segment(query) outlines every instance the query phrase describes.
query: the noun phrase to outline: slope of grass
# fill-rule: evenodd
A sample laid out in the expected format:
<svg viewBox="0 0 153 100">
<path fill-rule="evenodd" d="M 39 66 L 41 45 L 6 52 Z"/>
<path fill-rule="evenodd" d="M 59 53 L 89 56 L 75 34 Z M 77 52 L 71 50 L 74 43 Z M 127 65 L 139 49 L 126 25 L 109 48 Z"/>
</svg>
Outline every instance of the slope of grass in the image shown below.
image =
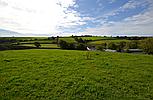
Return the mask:
<svg viewBox="0 0 153 100">
<path fill-rule="evenodd" d="M 100 52 L 90 52 L 91 57 L 88 61 L 86 58 L 87 52 L 85 51 L 79 51 L 57 50 L 12 50 L 8 51 L 1 51 L 0 54 L 0 100 L 8 99 L 9 100 L 29 100 L 46 99 L 44 100 L 50 99 L 54 100 L 55 99 L 62 100 L 66 99 L 67 100 L 87 99 L 92 100 L 96 99 L 113 100 L 138 100 L 142 99 L 149 100 L 153 99 L 153 56 L 149 55 L 137 55 L 116 53 Z"/>
<path fill-rule="evenodd" d="M 99 40 L 103 40 L 112 39 L 112 40 L 116 38 L 110 37 L 105 37 L 97 36 L 93 36 L 91 37 L 81 37 L 84 41 L 84 39 L 89 40 L 93 40 L 94 41 Z"/>
<path fill-rule="evenodd" d="M 61 37 L 63 38 L 59 38 L 59 40 L 63 40 L 70 43 L 74 43 L 77 42 L 73 39 L 75 38 L 69 37 Z"/>
<path fill-rule="evenodd" d="M 41 47 L 39 48 L 61 48 L 57 46 L 57 44 L 41 44 Z M 19 46 L 24 46 L 33 47 L 37 47 L 33 44 L 22 44 Z"/>
<path fill-rule="evenodd" d="M 124 41 L 125 42 L 129 42 L 131 40 L 122 40 L 118 39 L 116 40 L 102 40 L 90 42 L 89 44 L 98 45 L 102 44 L 103 43 L 111 43 L 109 42 L 118 43 Z"/>
</svg>

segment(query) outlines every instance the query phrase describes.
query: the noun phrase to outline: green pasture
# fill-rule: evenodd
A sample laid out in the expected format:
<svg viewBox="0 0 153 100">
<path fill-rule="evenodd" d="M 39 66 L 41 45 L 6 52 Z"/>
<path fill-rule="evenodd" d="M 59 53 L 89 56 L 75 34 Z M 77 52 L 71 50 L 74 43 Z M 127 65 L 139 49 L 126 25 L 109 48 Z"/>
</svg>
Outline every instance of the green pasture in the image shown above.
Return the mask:
<svg viewBox="0 0 153 100">
<path fill-rule="evenodd" d="M 103 40 L 112 39 L 112 40 L 116 38 L 110 37 L 105 37 L 97 36 L 93 36 L 91 37 L 80 37 L 84 40 L 87 39 L 85 40 L 90 40 L 97 41 L 95 40 L 99 41 L 97 40 Z"/>
<path fill-rule="evenodd" d="M 57 46 L 57 44 L 40 44 L 41 46 L 41 48 L 61 48 Z M 33 44 L 22 44 L 19 46 L 24 46 L 33 47 L 37 47 Z"/>
<path fill-rule="evenodd" d="M 89 44 L 95 45 L 99 45 L 103 43 L 108 43 L 113 42 L 114 43 L 125 42 L 129 42 L 131 40 L 124 40 L 119 39 L 115 40 L 102 40 L 90 42 Z"/>
<path fill-rule="evenodd" d="M 94 52 L 66 50 L 42 50 L 36 49 L 34 50 L 12 50 L 0 51 L 0 100 L 99 100 L 152 100 L 153 98 L 153 55 L 135 54 L 120 53 L 100 52 Z M 87 59 L 88 54 L 91 56 Z"/>
<path fill-rule="evenodd" d="M 70 37 L 63 37 L 58 39 L 61 40 L 71 43 L 75 43 L 76 41 L 75 42 L 74 38 Z"/>
</svg>

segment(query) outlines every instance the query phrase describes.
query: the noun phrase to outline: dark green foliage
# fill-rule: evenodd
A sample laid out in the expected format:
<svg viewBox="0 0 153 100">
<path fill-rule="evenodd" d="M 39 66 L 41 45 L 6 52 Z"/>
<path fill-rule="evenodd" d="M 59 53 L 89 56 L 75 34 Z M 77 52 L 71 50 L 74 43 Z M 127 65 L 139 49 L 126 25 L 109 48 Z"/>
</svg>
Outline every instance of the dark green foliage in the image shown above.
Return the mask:
<svg viewBox="0 0 153 100">
<path fill-rule="evenodd" d="M 96 50 L 104 51 L 104 46 L 100 45 L 98 46 L 96 46 Z"/>
<path fill-rule="evenodd" d="M 22 46 L 10 44 L 4 43 L 6 44 L 0 44 L 0 50 L 14 50 L 27 49 L 33 49 L 35 47 Z"/>
<path fill-rule="evenodd" d="M 106 49 L 107 47 L 107 43 L 102 43 L 103 48 Z"/>
<path fill-rule="evenodd" d="M 107 48 L 109 49 L 116 50 L 117 49 L 117 45 L 115 43 L 111 42 L 109 43 Z"/>
<path fill-rule="evenodd" d="M 126 42 L 123 41 L 119 43 L 119 47 L 122 49 L 124 49 L 125 45 L 126 47 Z"/>
<path fill-rule="evenodd" d="M 56 43 L 59 44 L 59 36 L 57 36 L 56 39 Z"/>
<path fill-rule="evenodd" d="M 51 36 L 53 37 L 48 37 L 48 40 L 55 40 L 57 38 L 55 37 Z"/>
<path fill-rule="evenodd" d="M 126 48 L 129 49 L 138 49 L 138 42 L 135 40 L 131 41 L 126 43 Z"/>
<path fill-rule="evenodd" d="M 118 52 L 122 52 L 124 49 L 126 45 L 126 42 L 122 41 L 123 42 L 119 42 L 119 44 L 117 46 L 117 50 Z"/>
<path fill-rule="evenodd" d="M 80 44 L 77 44 L 76 49 L 79 50 L 86 50 L 86 45 L 82 43 L 78 43 Z"/>
<path fill-rule="evenodd" d="M 75 41 L 77 41 L 79 43 L 85 43 L 85 42 L 82 38 L 74 37 Z"/>
<path fill-rule="evenodd" d="M 37 48 L 41 47 L 40 43 L 39 42 L 35 42 L 34 44 Z"/>
<path fill-rule="evenodd" d="M 149 38 L 142 41 L 142 48 L 144 51 L 145 52 L 148 54 L 153 54 L 153 38 Z"/>
<path fill-rule="evenodd" d="M 59 44 L 62 49 L 75 50 L 75 49 L 78 50 L 86 50 L 86 45 L 82 43 L 76 43 L 78 44 L 74 43 L 70 43 L 62 40 L 60 40 Z"/>
<path fill-rule="evenodd" d="M 69 51 L 70 50 L 74 50 L 75 48 L 75 44 L 73 43 L 69 43 L 68 46 Z"/>
<path fill-rule="evenodd" d="M 59 44 L 62 49 L 66 49 L 73 50 L 75 49 L 75 44 L 73 43 L 69 43 L 65 41 L 61 40 L 60 40 Z"/>
<path fill-rule="evenodd" d="M 60 40 L 59 44 L 62 49 L 67 49 L 68 45 L 68 43 L 66 41 Z"/>
</svg>

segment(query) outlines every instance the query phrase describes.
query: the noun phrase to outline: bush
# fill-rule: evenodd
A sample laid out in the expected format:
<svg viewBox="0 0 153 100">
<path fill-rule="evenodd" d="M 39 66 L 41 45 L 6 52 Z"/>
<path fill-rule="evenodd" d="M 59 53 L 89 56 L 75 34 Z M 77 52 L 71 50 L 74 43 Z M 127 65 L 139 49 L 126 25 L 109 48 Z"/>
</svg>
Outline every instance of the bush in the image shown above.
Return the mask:
<svg viewBox="0 0 153 100">
<path fill-rule="evenodd" d="M 86 50 L 86 45 L 82 43 L 81 43 L 77 45 L 76 49 L 79 50 Z"/>
<path fill-rule="evenodd" d="M 65 41 L 61 40 L 60 40 L 59 44 L 62 49 L 63 49 L 76 50 L 74 49 L 79 50 L 86 50 L 86 45 L 82 43 L 74 44 L 76 43 L 69 43 Z"/>
<path fill-rule="evenodd" d="M 76 38 L 74 38 L 76 42 L 77 41 L 79 43 L 85 43 L 85 41 L 81 38 L 74 37 Z"/>
<path fill-rule="evenodd" d="M 107 43 L 102 43 L 103 50 L 104 49 L 108 48 L 107 47 Z"/>
<path fill-rule="evenodd" d="M 66 49 L 68 47 L 68 43 L 66 41 L 60 40 L 59 44 L 62 49 Z"/>
<path fill-rule="evenodd" d="M 116 50 L 117 49 L 117 45 L 114 43 L 110 42 L 108 45 L 108 49 Z"/>
<path fill-rule="evenodd" d="M 134 40 L 135 41 L 127 42 L 126 44 L 126 48 L 129 49 L 137 49 L 138 47 L 138 41 Z"/>
<path fill-rule="evenodd" d="M 148 38 L 142 41 L 142 45 L 141 46 L 144 52 L 148 54 L 153 54 L 153 38 Z"/>
<path fill-rule="evenodd" d="M 35 42 L 34 44 L 37 48 L 41 47 L 40 43 L 39 42 Z"/>
<path fill-rule="evenodd" d="M 97 46 L 96 49 L 102 51 L 104 51 L 104 46 Z"/>
<path fill-rule="evenodd" d="M 68 43 L 68 45 L 67 49 L 74 50 L 75 48 L 75 44 L 73 43 Z"/>
<path fill-rule="evenodd" d="M 123 41 L 121 42 L 117 45 L 117 49 L 115 49 L 119 52 L 122 52 L 124 49 L 126 45 L 126 42 Z"/>
<path fill-rule="evenodd" d="M 61 40 L 60 40 L 59 44 L 62 49 L 67 49 L 74 50 L 75 48 L 75 44 L 73 43 L 69 43 L 65 41 Z"/>
</svg>

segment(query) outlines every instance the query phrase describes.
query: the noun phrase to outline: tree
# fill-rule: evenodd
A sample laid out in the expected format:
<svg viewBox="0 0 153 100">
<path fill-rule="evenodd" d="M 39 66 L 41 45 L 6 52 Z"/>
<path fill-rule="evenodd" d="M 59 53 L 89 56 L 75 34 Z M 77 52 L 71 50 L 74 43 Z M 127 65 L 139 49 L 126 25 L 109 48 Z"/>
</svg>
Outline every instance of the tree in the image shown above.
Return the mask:
<svg viewBox="0 0 153 100">
<path fill-rule="evenodd" d="M 79 50 L 86 50 L 86 45 L 82 43 L 81 43 L 77 44 L 77 45 L 76 49 Z"/>
<path fill-rule="evenodd" d="M 62 49 L 66 49 L 68 47 L 68 43 L 66 41 L 60 40 L 59 44 Z"/>
<path fill-rule="evenodd" d="M 148 38 L 142 41 L 142 45 L 141 45 L 144 52 L 146 52 L 148 54 L 153 54 L 153 38 Z"/>
<path fill-rule="evenodd" d="M 41 47 L 40 43 L 39 42 L 35 42 L 34 44 L 37 48 Z"/>
<path fill-rule="evenodd" d="M 107 47 L 107 43 L 102 43 L 103 50 L 104 49 L 108 48 Z"/>
<path fill-rule="evenodd" d="M 73 43 L 69 43 L 65 41 L 61 40 L 60 40 L 59 44 L 62 49 L 66 49 L 73 50 L 75 49 L 75 44 Z"/>
<path fill-rule="evenodd" d="M 101 46 L 96 46 L 96 49 L 102 51 L 104 51 L 104 46 L 100 45 Z"/>
<path fill-rule="evenodd" d="M 108 44 L 108 49 L 116 50 L 117 49 L 117 45 L 115 43 L 111 42 Z"/>
<path fill-rule="evenodd" d="M 58 47 L 59 44 L 59 37 L 58 35 L 56 39 L 57 45 Z"/>
<path fill-rule="evenodd" d="M 121 41 L 117 47 L 117 51 L 119 52 L 123 52 L 122 51 L 126 45 L 126 42 L 122 41 L 122 43 Z"/>
<path fill-rule="evenodd" d="M 85 43 L 85 41 L 81 38 L 74 37 L 76 38 L 74 38 L 76 42 L 77 41 L 79 43 Z"/>
</svg>

